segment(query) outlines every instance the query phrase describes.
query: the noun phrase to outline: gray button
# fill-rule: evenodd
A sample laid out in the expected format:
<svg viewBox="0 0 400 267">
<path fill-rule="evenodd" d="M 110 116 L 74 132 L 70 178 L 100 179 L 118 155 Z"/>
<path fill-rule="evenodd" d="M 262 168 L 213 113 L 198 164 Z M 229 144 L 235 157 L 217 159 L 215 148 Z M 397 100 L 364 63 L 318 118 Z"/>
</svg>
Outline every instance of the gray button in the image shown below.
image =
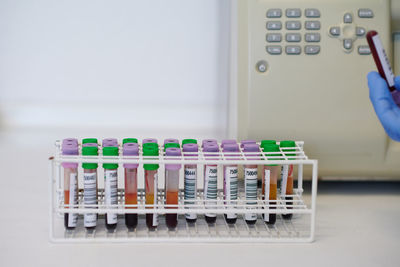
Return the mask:
<svg viewBox="0 0 400 267">
<path fill-rule="evenodd" d="M 266 38 L 267 42 L 281 42 L 282 38 L 282 35 L 279 33 L 269 33 L 271 34 L 267 34 Z"/>
<path fill-rule="evenodd" d="M 289 9 L 286 9 L 286 16 L 290 18 L 297 18 L 301 16 L 301 10 L 298 8 L 293 8 Z"/>
<path fill-rule="evenodd" d="M 280 30 L 282 27 L 282 23 L 279 21 L 268 21 L 266 26 L 268 30 Z"/>
<path fill-rule="evenodd" d="M 286 24 L 286 29 L 289 30 L 297 30 L 301 29 L 301 22 L 299 21 L 287 21 Z"/>
<path fill-rule="evenodd" d="M 301 47 L 299 46 L 286 46 L 286 50 L 285 48 L 286 54 L 291 55 L 297 55 L 301 53 Z"/>
<path fill-rule="evenodd" d="M 334 26 L 335 27 L 331 27 L 329 31 L 332 36 L 339 36 L 340 34 L 340 27 Z"/>
<path fill-rule="evenodd" d="M 344 39 L 343 42 L 343 46 L 346 50 L 350 50 L 352 47 L 352 40 L 350 39 Z"/>
<path fill-rule="evenodd" d="M 366 32 L 365 28 L 361 27 L 356 27 L 356 35 L 359 36 L 364 36 Z"/>
<path fill-rule="evenodd" d="M 305 48 L 305 53 L 307 54 L 314 55 L 319 53 L 320 51 L 320 46 L 316 45 L 306 45 Z"/>
<path fill-rule="evenodd" d="M 280 9 L 269 9 L 267 12 L 267 18 L 280 18 L 282 15 L 282 10 Z"/>
<path fill-rule="evenodd" d="M 343 18 L 343 22 L 346 23 L 352 23 L 353 19 L 352 18 L 352 14 L 350 13 L 345 13 Z"/>
<path fill-rule="evenodd" d="M 372 10 L 370 9 L 362 8 L 364 9 L 359 9 L 358 12 L 358 16 L 361 18 L 373 18 L 374 15 Z"/>
<path fill-rule="evenodd" d="M 358 53 L 361 55 L 369 55 L 371 52 L 369 46 L 365 45 L 362 45 L 358 46 Z"/>
<path fill-rule="evenodd" d="M 319 30 L 321 26 L 319 21 L 306 21 L 305 24 L 305 28 L 308 30 Z"/>
<path fill-rule="evenodd" d="M 257 62 L 256 67 L 257 70 L 262 73 L 266 72 L 267 68 L 267 64 L 264 60 L 260 60 L 262 61 Z"/>
<path fill-rule="evenodd" d="M 278 55 L 282 53 L 282 47 L 280 46 L 267 46 L 266 49 L 269 54 L 274 55 Z"/>
<path fill-rule="evenodd" d="M 309 9 L 305 9 L 305 16 L 309 18 L 319 18 L 320 16 L 320 11 L 318 9 L 308 8 Z"/>
<path fill-rule="evenodd" d="M 307 33 L 306 32 L 305 37 L 306 42 L 319 42 L 320 40 L 320 34 L 318 33 Z"/>
<path fill-rule="evenodd" d="M 289 42 L 300 42 L 301 40 L 301 35 L 298 33 L 290 33 L 286 34 L 286 41 Z"/>
</svg>

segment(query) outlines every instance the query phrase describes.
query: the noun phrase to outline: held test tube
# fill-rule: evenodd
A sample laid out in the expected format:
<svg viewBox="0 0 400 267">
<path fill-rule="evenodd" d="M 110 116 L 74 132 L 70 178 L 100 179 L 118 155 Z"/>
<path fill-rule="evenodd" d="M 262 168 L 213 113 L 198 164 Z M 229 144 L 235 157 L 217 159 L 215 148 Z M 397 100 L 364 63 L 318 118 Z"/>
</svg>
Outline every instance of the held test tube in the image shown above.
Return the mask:
<svg viewBox="0 0 400 267">
<path fill-rule="evenodd" d="M 231 200 L 237 201 L 238 191 L 238 165 L 224 165 L 224 182 L 223 187 L 225 204 L 233 205 L 236 202 L 231 202 Z M 234 143 L 226 143 L 222 142 L 223 152 L 228 153 L 239 152 L 239 148 L 238 144 Z M 232 224 L 236 223 L 237 217 L 237 213 L 229 213 L 224 215 L 225 219 L 228 224 Z M 240 154 L 230 154 L 224 156 L 227 158 L 234 159 L 239 158 Z"/>
<path fill-rule="evenodd" d="M 210 207 L 215 208 L 217 197 L 217 164 L 206 164 L 204 167 L 204 199 L 208 201 L 205 204 L 205 208 Z M 218 144 L 211 142 L 205 142 L 203 150 L 205 152 L 214 152 L 214 153 L 219 151 Z M 207 223 L 211 224 L 216 222 L 216 213 L 205 213 L 205 219 Z M 218 156 L 214 154 L 205 154 L 205 158 L 209 160 L 215 160 Z"/>
<path fill-rule="evenodd" d="M 280 165 L 275 165 L 268 164 L 264 166 L 262 181 L 262 199 L 267 201 L 269 209 L 276 209 L 276 207 L 271 207 L 271 205 L 276 205 L 277 195 L 277 183 L 280 170 Z M 263 147 L 264 152 L 267 157 L 271 157 L 270 160 L 279 159 L 280 153 L 268 154 L 267 152 L 271 153 L 276 152 L 280 152 L 279 146 L 275 144 L 270 143 L 269 145 L 265 143 Z M 264 221 L 268 224 L 273 225 L 276 221 L 276 213 L 270 214 L 267 210 L 262 216 Z"/>
<path fill-rule="evenodd" d="M 177 208 L 178 203 L 179 185 L 179 171 L 182 165 L 178 164 L 165 164 L 165 181 L 166 203 L 168 205 L 175 205 L 172 207 L 166 207 L 169 208 Z M 176 213 L 166 213 L 166 224 L 170 231 L 176 228 L 178 222 Z M 165 155 L 168 157 L 181 157 L 181 152 L 180 148 L 171 147 L 166 149 Z"/>
<path fill-rule="evenodd" d="M 400 108 L 400 91 L 395 89 L 394 75 L 382 43 L 377 32 L 375 31 L 369 31 L 366 36 L 367 40 L 379 73 L 383 79 L 385 79 L 388 85 L 390 91 L 392 95 L 394 101 Z"/>
<path fill-rule="evenodd" d="M 98 204 L 98 200 L 97 195 L 98 191 L 97 184 L 97 173 L 98 163 L 82 163 L 83 172 L 84 188 L 84 205 L 94 205 Z M 84 213 L 84 227 L 89 231 L 94 230 L 97 224 L 97 213 Z M 98 156 L 98 147 L 97 143 L 84 143 L 82 149 L 82 156 Z"/>
<path fill-rule="evenodd" d="M 125 204 L 130 205 L 137 205 L 137 173 L 138 163 L 126 163 L 122 166 L 124 167 L 125 187 Z M 138 156 L 139 154 L 138 143 L 124 143 L 123 146 L 123 156 Z M 127 227 L 130 231 L 134 230 L 136 227 L 138 222 L 138 218 L 137 214 L 133 213 L 126 213 L 125 216 L 125 223 Z M 130 209 L 135 209 L 135 207 L 127 207 Z"/>
<path fill-rule="evenodd" d="M 158 177 L 158 172 L 159 164 L 143 164 L 144 171 L 145 177 L 145 205 L 152 205 L 157 204 L 157 199 Z M 143 156 L 154 156 L 158 157 L 159 153 L 158 145 L 154 141 L 158 140 L 152 139 L 153 142 L 145 142 L 150 139 L 144 139 L 143 142 Z M 158 214 L 154 213 L 147 213 L 146 216 L 146 224 L 149 230 L 155 230 L 158 224 Z M 148 207 L 146 208 L 150 209 L 153 207 Z"/>
<path fill-rule="evenodd" d="M 248 205 L 253 205 L 257 204 L 257 184 L 258 170 L 257 165 L 253 164 L 244 164 L 245 191 L 246 201 Z M 259 145 L 254 143 L 247 143 L 243 145 L 243 152 L 259 152 Z M 257 220 L 257 214 L 251 213 L 245 213 L 245 219 L 246 223 L 250 225 L 255 224 Z M 259 155 L 251 154 L 245 154 L 246 158 L 255 160 L 259 158 Z"/>
<path fill-rule="evenodd" d="M 196 201 L 197 187 L 197 164 L 184 164 L 184 198 L 186 206 L 196 204 L 195 199 Z M 197 143 L 184 143 L 183 146 L 184 157 L 197 157 L 198 147 Z M 193 213 L 186 213 L 185 216 L 187 223 L 195 223 L 197 219 L 197 214 Z M 192 158 L 195 159 L 197 158 Z"/>
<path fill-rule="evenodd" d="M 294 181 L 293 174 L 293 166 L 294 165 L 290 164 L 288 165 L 286 164 L 282 166 L 281 177 L 281 194 L 282 196 L 285 200 L 285 206 L 287 205 L 291 205 L 293 204 L 292 199 L 293 201 L 293 185 Z M 283 148 L 282 151 L 285 155 L 286 156 L 293 157 L 291 156 L 296 156 L 296 154 L 287 154 L 287 152 L 295 151 L 296 146 L 295 142 L 290 140 L 285 140 L 287 141 L 281 141 L 280 143 L 280 147 Z M 282 218 L 287 219 L 291 219 L 293 214 L 289 213 L 290 214 L 282 214 Z M 292 207 L 287 207 L 287 209 L 292 209 Z M 292 149 L 285 149 L 287 148 L 294 148 Z"/>
<path fill-rule="evenodd" d="M 117 172 L 118 164 L 110 163 L 103 163 L 104 173 L 104 201 L 108 208 L 112 208 L 108 205 L 118 205 L 117 192 L 117 185 L 118 181 Z M 105 214 L 105 222 L 106 228 L 110 231 L 115 230 L 117 225 L 117 213 L 112 213 L 110 212 Z M 114 147 L 109 147 L 105 146 L 107 147 L 103 147 L 103 156 L 118 156 L 118 147 L 112 146 Z M 111 207 L 114 209 L 117 207 Z"/>
<path fill-rule="evenodd" d="M 78 165 L 77 163 L 63 162 L 62 165 L 64 169 L 64 205 L 78 205 L 78 182 L 77 169 Z M 62 147 L 62 155 L 78 155 L 78 147 L 77 143 L 63 140 Z M 77 224 L 78 214 L 74 213 L 64 213 L 64 225 L 67 230 L 74 230 Z M 74 209 L 74 207 L 66 207 L 70 208 Z"/>
</svg>

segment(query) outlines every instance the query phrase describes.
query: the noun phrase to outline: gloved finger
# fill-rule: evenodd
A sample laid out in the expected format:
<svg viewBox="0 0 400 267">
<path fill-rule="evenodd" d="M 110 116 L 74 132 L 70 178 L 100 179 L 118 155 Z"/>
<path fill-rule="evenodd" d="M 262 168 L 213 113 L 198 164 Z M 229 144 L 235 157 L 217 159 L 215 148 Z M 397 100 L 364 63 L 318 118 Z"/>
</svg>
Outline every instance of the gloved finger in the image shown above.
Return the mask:
<svg viewBox="0 0 400 267">
<path fill-rule="evenodd" d="M 400 76 L 396 76 L 398 77 L 395 77 L 395 85 L 396 89 L 400 91 Z"/>
</svg>

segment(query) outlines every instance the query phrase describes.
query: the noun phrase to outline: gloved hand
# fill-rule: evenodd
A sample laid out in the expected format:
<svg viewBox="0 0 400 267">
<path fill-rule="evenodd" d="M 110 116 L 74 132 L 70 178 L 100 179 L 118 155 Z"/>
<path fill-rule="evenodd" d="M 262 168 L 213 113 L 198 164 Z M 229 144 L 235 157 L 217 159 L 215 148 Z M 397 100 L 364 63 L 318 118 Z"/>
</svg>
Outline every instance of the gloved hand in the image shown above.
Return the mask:
<svg viewBox="0 0 400 267">
<path fill-rule="evenodd" d="M 388 88 L 386 81 L 380 76 L 378 72 L 373 71 L 368 74 L 368 82 L 370 99 L 374 107 L 376 113 L 382 125 L 389 137 L 396 141 L 400 141 L 400 108 L 396 105 Z M 397 90 L 400 90 L 400 76 L 395 78 L 395 86 Z"/>
</svg>

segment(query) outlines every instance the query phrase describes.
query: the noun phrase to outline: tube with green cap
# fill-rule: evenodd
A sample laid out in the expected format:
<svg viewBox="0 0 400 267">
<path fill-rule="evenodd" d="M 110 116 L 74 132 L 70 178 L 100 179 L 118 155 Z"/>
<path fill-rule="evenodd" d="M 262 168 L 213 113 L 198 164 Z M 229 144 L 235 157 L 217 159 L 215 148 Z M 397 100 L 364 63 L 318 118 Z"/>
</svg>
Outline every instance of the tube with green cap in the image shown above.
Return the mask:
<svg viewBox="0 0 400 267">
<path fill-rule="evenodd" d="M 186 144 L 190 143 L 197 144 L 197 140 L 195 139 L 183 139 L 182 142 L 182 148 L 184 144 Z"/>
<path fill-rule="evenodd" d="M 138 139 L 136 138 L 124 138 L 123 141 L 123 145 L 126 143 L 138 143 Z"/>
<path fill-rule="evenodd" d="M 263 171 L 262 176 L 262 199 L 266 200 L 267 208 L 266 206 L 267 211 L 262 215 L 264 222 L 270 225 L 275 224 L 276 220 L 276 213 L 269 213 L 267 209 L 276 209 L 277 191 L 277 184 L 278 178 L 280 171 L 280 166 L 275 164 L 266 164 Z M 271 143 L 264 143 L 264 146 L 262 147 L 264 154 L 267 158 L 267 160 L 279 160 L 281 155 L 279 146 L 275 144 Z"/>
<path fill-rule="evenodd" d="M 166 149 L 169 148 L 180 148 L 180 147 L 179 143 L 166 143 L 164 146 L 164 152 L 166 152 Z"/>
<path fill-rule="evenodd" d="M 84 188 L 84 205 L 98 205 L 97 198 L 97 194 L 98 190 L 97 185 L 97 173 L 98 163 L 82 163 L 83 172 Z M 84 213 L 84 224 L 85 228 L 89 231 L 93 231 L 97 224 L 97 217 L 98 217 L 96 213 Z M 97 143 L 84 143 L 82 149 L 82 156 L 98 156 L 98 147 Z"/>
<path fill-rule="evenodd" d="M 159 164 L 143 164 L 144 171 L 145 177 L 145 201 L 146 205 L 152 205 L 157 204 L 157 199 L 158 177 L 158 172 Z M 143 146 L 143 156 L 156 156 L 153 158 L 148 159 L 157 159 L 159 155 L 159 151 L 157 143 L 145 143 Z M 146 216 L 146 224 L 149 230 L 153 230 L 157 227 L 158 223 L 158 214 L 148 213 Z M 146 207 L 150 209 L 153 207 Z"/>
<path fill-rule="evenodd" d="M 85 138 L 83 139 L 82 140 L 82 144 L 91 143 L 98 144 L 98 142 L 97 138 Z"/>
<path fill-rule="evenodd" d="M 117 208 L 115 207 L 109 207 L 108 205 L 118 205 L 117 195 L 118 181 L 118 176 L 117 172 L 118 164 L 114 163 L 103 163 L 104 173 L 104 196 L 105 194 L 104 201 L 107 208 Z M 110 213 L 105 214 L 105 220 L 106 228 L 110 231 L 115 231 L 117 224 L 117 213 Z M 118 147 L 114 147 L 103 147 L 103 157 L 113 157 L 118 156 Z"/>
<path fill-rule="evenodd" d="M 294 181 L 293 174 L 293 166 L 292 164 L 288 165 L 286 164 L 282 166 L 281 177 L 281 194 L 284 199 L 285 197 L 285 205 L 287 205 L 286 209 L 292 209 L 293 202 L 293 179 Z M 292 157 L 296 155 L 296 154 L 291 153 L 287 153 L 296 151 L 296 145 L 294 141 L 290 140 L 280 141 L 280 147 L 282 151 L 286 157 Z M 293 214 L 289 213 L 291 214 L 282 214 L 282 218 L 287 219 L 291 219 Z M 293 158 L 289 158 L 289 160 L 292 159 L 293 161 Z"/>
</svg>

